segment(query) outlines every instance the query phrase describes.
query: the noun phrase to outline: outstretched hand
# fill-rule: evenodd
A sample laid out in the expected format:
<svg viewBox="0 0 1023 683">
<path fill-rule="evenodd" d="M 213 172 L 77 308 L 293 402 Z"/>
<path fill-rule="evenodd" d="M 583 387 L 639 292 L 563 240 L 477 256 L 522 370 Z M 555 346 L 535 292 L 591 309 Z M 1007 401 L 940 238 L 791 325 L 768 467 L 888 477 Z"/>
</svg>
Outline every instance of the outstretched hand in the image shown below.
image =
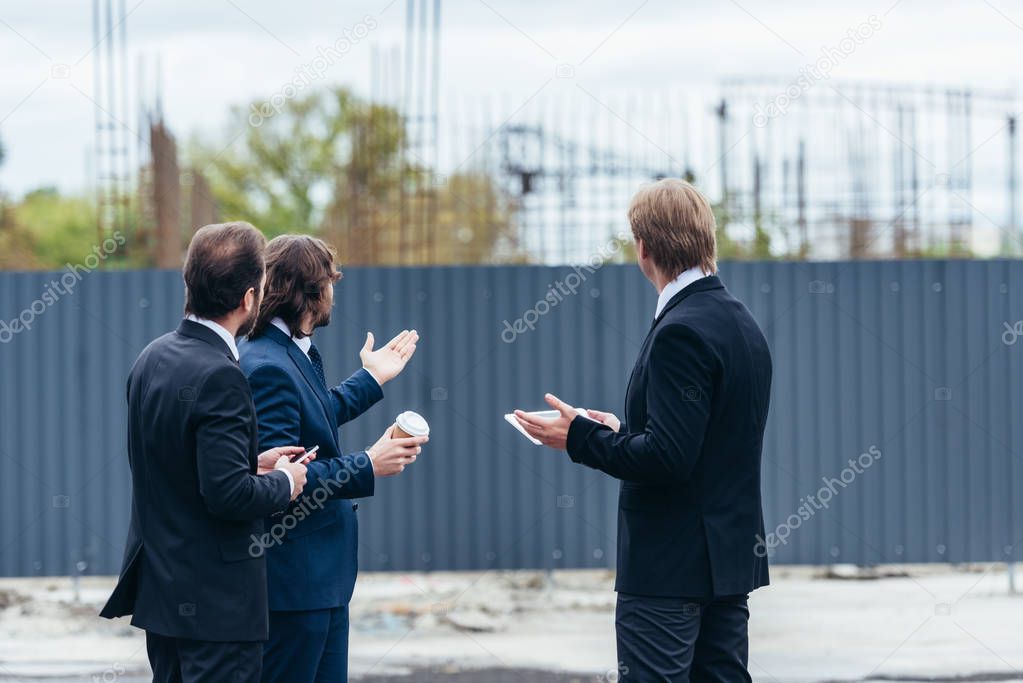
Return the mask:
<svg viewBox="0 0 1023 683">
<path fill-rule="evenodd" d="M 384 346 L 374 351 L 374 337 L 371 332 L 367 332 L 366 342 L 360 352 L 360 357 L 363 367 L 382 385 L 400 374 L 415 351 L 419 336 L 415 330 L 404 330 Z"/>
<path fill-rule="evenodd" d="M 571 422 L 579 415 L 578 410 L 548 392 L 545 396 L 546 402 L 553 408 L 559 411 L 560 415 L 554 418 L 545 418 L 530 414 L 520 410 L 515 411 L 514 415 L 526 432 L 546 446 L 560 450 L 565 450 L 567 445 L 567 436 Z"/>
</svg>

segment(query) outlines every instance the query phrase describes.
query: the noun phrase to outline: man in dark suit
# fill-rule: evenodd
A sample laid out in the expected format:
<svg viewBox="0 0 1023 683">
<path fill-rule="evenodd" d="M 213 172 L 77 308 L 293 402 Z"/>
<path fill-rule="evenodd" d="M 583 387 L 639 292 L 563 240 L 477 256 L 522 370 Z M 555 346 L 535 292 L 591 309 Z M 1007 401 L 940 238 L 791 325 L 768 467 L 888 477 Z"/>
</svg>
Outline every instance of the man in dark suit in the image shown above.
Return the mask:
<svg viewBox="0 0 1023 683">
<path fill-rule="evenodd" d="M 264 449 L 299 442 L 307 447 L 318 446 L 317 460 L 309 465 L 305 492 L 282 517 L 267 520 L 268 530 L 259 545 L 267 550 L 270 604 L 270 635 L 264 649 L 263 681 L 284 683 L 343 682 L 347 680 L 349 608 L 357 573 L 358 527 L 356 499 L 374 495 L 376 477 L 396 475 L 415 460 L 426 437 L 391 439 L 391 426 L 369 450 L 345 455 L 338 435 L 339 426 L 358 417 L 383 397 L 381 386 L 400 373 L 416 349 L 416 331 L 405 331 L 375 352 L 371 333 L 360 354 L 364 366 L 338 386 L 328 387 L 321 355 L 312 340 L 314 330 L 330 323 L 334 284 L 340 278 L 332 251 L 324 241 L 306 235 L 283 235 L 272 240 L 266 249 L 267 278 L 263 303 L 249 339 L 240 345 L 241 365 L 250 384 L 258 417 L 260 446 Z"/>
<path fill-rule="evenodd" d="M 128 455 L 133 484 L 131 518 L 122 571 L 117 586 L 100 615 L 109 618 L 132 614 L 132 624 L 146 631 L 148 652 L 155 682 L 259 681 L 262 644 L 268 633 L 265 559 L 250 552 L 250 544 L 263 533 L 263 517 L 286 508 L 305 483 L 305 465 L 291 463 L 289 457 L 304 453 L 302 447 L 277 448 L 259 455 L 255 412 L 248 386 L 238 363 L 235 337 L 250 330 L 258 309 L 264 272 L 264 236 L 247 223 L 209 225 L 197 231 L 189 247 L 184 268 L 187 316 L 176 330 L 153 341 L 140 354 L 128 375 Z"/>
<path fill-rule="evenodd" d="M 523 428 L 546 445 L 567 451 L 571 459 L 620 479 L 616 629 L 620 680 L 643 682 L 748 682 L 748 592 L 768 583 L 767 559 L 754 550 L 764 531 L 761 502 L 760 477 L 762 443 L 768 411 L 772 362 L 765 338 L 748 310 L 727 291 L 716 273 L 715 221 L 708 201 L 686 182 L 669 179 L 645 187 L 634 197 L 629 212 L 640 268 L 660 293 L 654 319 L 633 370 L 626 395 L 624 423 L 610 413 L 589 410 L 586 416 L 548 393 L 546 400 L 562 414 L 549 421 L 516 411 Z"/>
</svg>

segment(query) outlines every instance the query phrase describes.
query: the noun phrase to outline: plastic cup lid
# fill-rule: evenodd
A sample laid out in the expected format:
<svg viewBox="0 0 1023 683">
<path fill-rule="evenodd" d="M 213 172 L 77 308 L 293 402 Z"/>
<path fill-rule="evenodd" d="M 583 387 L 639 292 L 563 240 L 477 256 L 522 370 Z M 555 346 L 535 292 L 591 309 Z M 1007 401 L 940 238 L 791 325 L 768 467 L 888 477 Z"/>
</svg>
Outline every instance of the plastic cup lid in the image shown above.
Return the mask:
<svg viewBox="0 0 1023 683">
<path fill-rule="evenodd" d="M 428 423 L 422 416 L 415 412 L 411 411 L 405 411 L 398 416 L 396 420 L 397 425 L 405 432 L 412 436 L 425 436 L 429 434 L 430 430 Z"/>
</svg>

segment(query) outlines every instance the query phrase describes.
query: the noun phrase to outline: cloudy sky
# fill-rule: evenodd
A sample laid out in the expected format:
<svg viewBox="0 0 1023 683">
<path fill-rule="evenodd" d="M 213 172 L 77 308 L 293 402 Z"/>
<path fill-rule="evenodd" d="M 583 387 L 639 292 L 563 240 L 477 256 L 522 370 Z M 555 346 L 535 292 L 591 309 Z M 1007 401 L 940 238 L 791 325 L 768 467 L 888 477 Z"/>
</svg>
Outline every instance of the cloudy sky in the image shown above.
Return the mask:
<svg viewBox="0 0 1023 683">
<path fill-rule="evenodd" d="M 723 77 L 768 75 L 788 79 L 873 16 L 880 28 L 833 70 L 837 78 L 1014 89 L 1023 57 L 1023 6 L 1006 0 L 947 2 L 893 0 L 834 3 L 753 0 L 705 2 L 659 0 L 566 2 L 560 1 L 447 0 L 443 5 L 442 78 L 444 97 L 474 97 L 480 94 L 525 99 L 550 80 L 559 65 L 571 65 L 575 77 L 550 84 L 552 95 L 569 80 L 593 92 L 624 91 L 638 97 L 666 89 L 707 88 Z M 317 51 L 363 23 L 374 28 L 324 74 L 322 82 L 349 84 L 366 93 L 370 85 L 370 56 L 373 48 L 389 50 L 403 41 L 405 4 L 403 0 L 332 2 L 325 0 L 128 0 L 128 55 L 162 60 L 164 109 L 169 124 L 181 139 L 198 132 L 212 135 L 225 128 L 229 106 L 270 96 L 315 58 Z M 5 0 L 0 5 L 0 132 L 8 157 L 0 172 L 0 188 L 15 194 L 50 183 L 72 191 L 85 187 L 88 152 L 93 138 L 91 3 L 86 0 Z M 144 87 L 151 92 L 156 84 L 148 77 Z"/>
</svg>

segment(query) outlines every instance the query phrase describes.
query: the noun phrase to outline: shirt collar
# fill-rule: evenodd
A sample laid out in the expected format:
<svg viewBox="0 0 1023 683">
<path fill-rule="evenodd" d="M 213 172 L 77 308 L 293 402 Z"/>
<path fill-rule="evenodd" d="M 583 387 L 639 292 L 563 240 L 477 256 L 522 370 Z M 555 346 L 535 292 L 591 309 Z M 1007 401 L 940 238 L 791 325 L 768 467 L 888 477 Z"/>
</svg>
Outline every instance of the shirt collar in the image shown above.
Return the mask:
<svg viewBox="0 0 1023 683">
<path fill-rule="evenodd" d="M 239 360 L 239 354 L 235 338 L 228 330 L 216 322 L 208 319 L 198 317 L 193 314 L 187 314 L 186 319 L 205 326 L 215 332 L 228 346 L 235 360 Z"/>
<path fill-rule="evenodd" d="M 302 337 L 298 338 L 294 337 L 286 323 L 280 318 L 280 317 L 276 317 L 271 320 L 271 324 L 278 328 L 288 336 L 308 358 L 310 350 L 312 343 L 311 337 Z"/>
<path fill-rule="evenodd" d="M 684 271 L 677 277 L 666 285 L 659 295 L 655 312 L 655 319 L 659 316 L 669 301 L 677 294 L 691 284 L 698 280 L 711 275 L 697 266 Z"/>
</svg>

